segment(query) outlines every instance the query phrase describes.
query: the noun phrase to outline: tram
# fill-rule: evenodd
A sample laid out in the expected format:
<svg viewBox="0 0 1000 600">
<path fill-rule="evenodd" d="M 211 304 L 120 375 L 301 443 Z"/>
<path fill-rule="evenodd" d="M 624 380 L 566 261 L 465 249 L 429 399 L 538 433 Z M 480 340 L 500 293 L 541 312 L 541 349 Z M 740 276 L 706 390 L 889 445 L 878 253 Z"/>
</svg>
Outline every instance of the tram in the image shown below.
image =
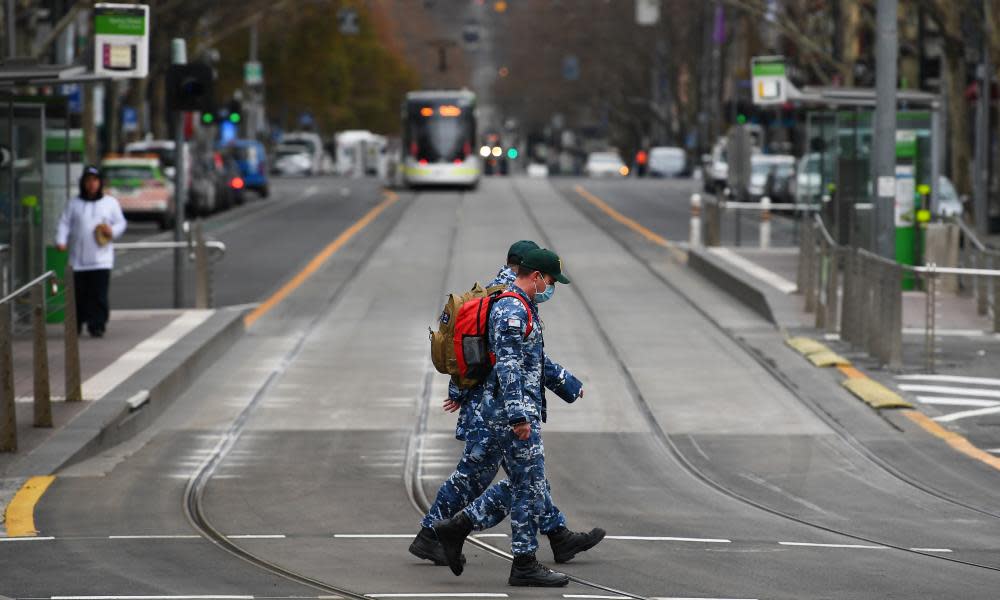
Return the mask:
<svg viewBox="0 0 1000 600">
<path fill-rule="evenodd" d="M 475 94 L 466 90 L 443 90 L 439 91 L 414 91 L 407 94 L 402 110 L 403 128 L 403 181 L 408 187 L 429 186 L 450 186 L 474 188 L 478 184 L 482 170 L 479 156 L 475 148 L 477 123 L 475 114 L 476 100 Z"/>
</svg>

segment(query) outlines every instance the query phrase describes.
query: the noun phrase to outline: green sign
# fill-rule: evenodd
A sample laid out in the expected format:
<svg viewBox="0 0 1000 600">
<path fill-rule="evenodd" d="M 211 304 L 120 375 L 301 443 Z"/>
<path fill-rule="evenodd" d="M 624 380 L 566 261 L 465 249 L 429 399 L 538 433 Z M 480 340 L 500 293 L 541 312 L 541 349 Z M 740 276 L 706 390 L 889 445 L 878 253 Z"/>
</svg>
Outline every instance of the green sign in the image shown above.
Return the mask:
<svg viewBox="0 0 1000 600">
<path fill-rule="evenodd" d="M 135 14 L 97 14 L 95 17 L 95 33 L 106 35 L 118 35 L 141 36 L 146 34 L 146 22 L 143 13 L 140 12 Z"/>
<path fill-rule="evenodd" d="M 786 75 L 786 68 L 784 62 L 754 62 L 752 65 L 752 76 L 756 77 L 771 76 L 777 76 L 781 77 Z"/>
</svg>

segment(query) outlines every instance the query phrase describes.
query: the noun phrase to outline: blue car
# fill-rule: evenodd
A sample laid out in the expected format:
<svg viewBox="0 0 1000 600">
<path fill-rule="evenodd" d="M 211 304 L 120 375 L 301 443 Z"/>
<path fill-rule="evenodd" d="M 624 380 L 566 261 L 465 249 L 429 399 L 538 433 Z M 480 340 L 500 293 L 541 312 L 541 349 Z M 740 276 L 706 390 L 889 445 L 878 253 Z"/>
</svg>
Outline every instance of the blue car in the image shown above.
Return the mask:
<svg viewBox="0 0 1000 600">
<path fill-rule="evenodd" d="M 269 194 L 268 168 L 266 151 L 263 145 L 259 141 L 244 139 L 235 139 L 219 148 L 234 158 L 240 171 L 246 189 L 253 190 L 261 196 L 266 198 Z"/>
</svg>

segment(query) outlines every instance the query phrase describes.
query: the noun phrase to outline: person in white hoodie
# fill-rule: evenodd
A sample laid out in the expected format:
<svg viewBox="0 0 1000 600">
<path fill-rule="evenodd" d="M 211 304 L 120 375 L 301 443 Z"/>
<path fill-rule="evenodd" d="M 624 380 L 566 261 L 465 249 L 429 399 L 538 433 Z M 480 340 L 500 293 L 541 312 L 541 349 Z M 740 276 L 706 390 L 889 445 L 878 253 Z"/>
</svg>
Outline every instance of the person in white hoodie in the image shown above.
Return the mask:
<svg viewBox="0 0 1000 600">
<path fill-rule="evenodd" d="M 111 271 L 114 265 L 114 249 L 112 240 L 120 237 L 126 229 L 126 221 L 117 198 L 104 194 L 101 172 L 97 167 L 89 166 L 84 169 L 79 182 L 79 196 L 69 201 L 60 217 L 56 237 L 56 245 L 60 251 L 69 250 L 69 263 L 73 268 L 76 299 L 78 330 L 85 324 L 91 337 L 103 337 L 110 314 L 108 295 Z"/>
</svg>

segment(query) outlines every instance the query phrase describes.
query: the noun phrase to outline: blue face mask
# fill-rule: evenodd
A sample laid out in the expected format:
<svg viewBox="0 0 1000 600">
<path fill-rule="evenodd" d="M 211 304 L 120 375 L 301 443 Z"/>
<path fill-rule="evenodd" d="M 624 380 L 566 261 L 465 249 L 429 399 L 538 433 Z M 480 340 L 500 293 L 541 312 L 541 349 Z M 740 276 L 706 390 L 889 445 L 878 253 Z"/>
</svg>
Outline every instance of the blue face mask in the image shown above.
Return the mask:
<svg viewBox="0 0 1000 600">
<path fill-rule="evenodd" d="M 547 301 L 553 297 L 555 290 L 555 283 L 547 285 L 545 291 L 540 293 L 537 293 L 534 298 L 536 303 L 542 303 Z"/>
</svg>

